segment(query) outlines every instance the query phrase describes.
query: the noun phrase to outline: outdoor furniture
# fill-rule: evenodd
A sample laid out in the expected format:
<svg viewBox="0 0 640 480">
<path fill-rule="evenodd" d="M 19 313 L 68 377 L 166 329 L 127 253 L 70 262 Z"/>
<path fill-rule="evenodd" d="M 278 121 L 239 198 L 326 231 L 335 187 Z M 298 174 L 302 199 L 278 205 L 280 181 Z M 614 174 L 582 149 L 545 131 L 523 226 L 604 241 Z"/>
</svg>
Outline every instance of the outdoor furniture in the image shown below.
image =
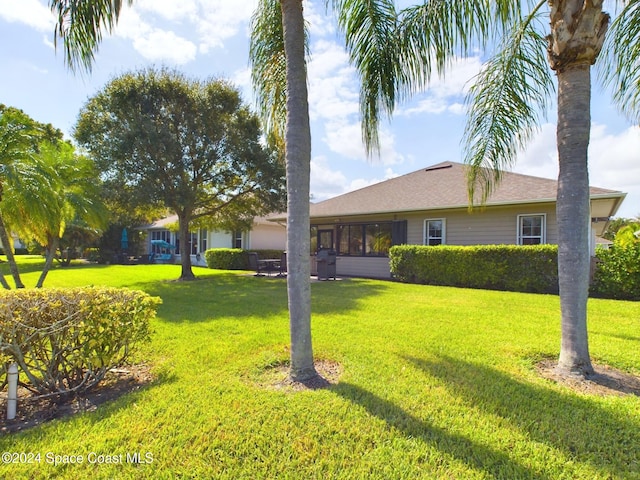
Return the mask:
<svg viewBox="0 0 640 480">
<path fill-rule="evenodd" d="M 327 280 L 331 278 L 336 279 L 336 261 L 337 255 L 335 250 L 326 249 L 322 249 L 317 252 L 316 256 L 317 264 L 317 276 L 318 280 Z"/>
<path fill-rule="evenodd" d="M 286 252 L 283 252 L 281 255 L 279 268 L 279 272 L 278 276 L 282 277 L 286 276 L 287 272 L 287 261 Z"/>
<path fill-rule="evenodd" d="M 264 265 L 260 261 L 258 254 L 254 252 L 249 252 L 248 254 L 249 268 L 256 272 L 255 276 L 265 276 L 260 272 L 264 271 Z"/>
<path fill-rule="evenodd" d="M 273 258 L 269 259 L 262 259 L 258 261 L 258 262 L 261 267 L 263 271 L 266 271 L 268 276 L 271 276 L 271 273 L 274 272 L 279 271 L 280 267 L 280 259 Z"/>
</svg>

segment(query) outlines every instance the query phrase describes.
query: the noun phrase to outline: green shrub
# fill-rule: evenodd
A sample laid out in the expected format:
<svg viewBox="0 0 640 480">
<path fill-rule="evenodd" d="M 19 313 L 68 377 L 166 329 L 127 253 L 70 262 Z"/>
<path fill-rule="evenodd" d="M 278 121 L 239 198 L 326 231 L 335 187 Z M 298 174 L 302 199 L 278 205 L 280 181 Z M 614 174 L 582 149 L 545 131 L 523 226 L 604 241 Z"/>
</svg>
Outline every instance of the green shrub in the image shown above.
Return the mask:
<svg viewBox="0 0 640 480">
<path fill-rule="evenodd" d="M 624 245 L 612 245 L 610 249 L 599 249 L 596 253 L 598 261 L 594 275 L 594 280 L 591 287 L 591 292 L 593 296 L 616 299 L 635 300 L 640 300 L 640 243 Z"/>
<path fill-rule="evenodd" d="M 24 385 L 32 391 L 39 394 L 55 393 L 61 395 L 88 389 L 99 383 L 110 369 L 124 364 L 140 343 L 149 340 L 149 323 L 161 301 L 158 297 L 152 297 L 141 291 L 105 287 L 90 288 L 18 290 L 0 292 L 0 353 L 16 363 L 29 382 Z"/>
<path fill-rule="evenodd" d="M 91 262 L 99 262 L 100 258 L 100 251 L 99 249 L 95 247 L 90 247 L 92 248 L 86 248 L 83 253 L 83 257 L 87 260 Z"/>
<path fill-rule="evenodd" d="M 205 252 L 205 258 L 208 268 L 214 269 L 233 270 L 243 270 L 247 268 L 248 261 L 246 252 L 244 250 L 235 248 L 216 248 L 214 249 L 210 249 Z"/>
<path fill-rule="evenodd" d="M 520 246 L 512 245 L 470 246 L 432 246 L 403 245 L 392 247 L 390 251 L 390 265 L 393 276 L 403 282 L 524 292 L 547 293 L 558 293 L 557 266 L 557 245 Z"/>
<path fill-rule="evenodd" d="M 273 258 L 281 259 L 282 250 L 267 249 L 261 250 L 246 250 L 231 248 L 216 248 L 205 251 L 205 258 L 208 268 L 214 269 L 235 270 L 244 270 L 249 269 L 248 253 L 253 252 L 258 253 L 260 259 Z"/>
</svg>

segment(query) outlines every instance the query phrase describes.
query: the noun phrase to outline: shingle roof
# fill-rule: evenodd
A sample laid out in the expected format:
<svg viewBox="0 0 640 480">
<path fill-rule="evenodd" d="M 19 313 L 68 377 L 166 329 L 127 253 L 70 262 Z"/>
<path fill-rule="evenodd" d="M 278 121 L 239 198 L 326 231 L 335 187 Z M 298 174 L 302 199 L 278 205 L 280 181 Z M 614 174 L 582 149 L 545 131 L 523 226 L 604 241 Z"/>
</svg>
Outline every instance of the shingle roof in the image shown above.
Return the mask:
<svg viewBox="0 0 640 480">
<path fill-rule="evenodd" d="M 311 205 L 311 216 L 315 217 L 432 210 L 436 209 L 465 208 L 469 205 L 467 189 L 466 165 L 454 162 L 443 162 L 408 174 L 391 179 Z M 546 202 L 555 201 L 557 192 L 557 181 L 543 178 L 508 172 L 504 172 L 502 181 L 487 200 L 486 205 L 499 205 Z M 591 187 L 591 196 L 617 197 L 624 196 L 622 192 L 595 187 Z"/>
</svg>

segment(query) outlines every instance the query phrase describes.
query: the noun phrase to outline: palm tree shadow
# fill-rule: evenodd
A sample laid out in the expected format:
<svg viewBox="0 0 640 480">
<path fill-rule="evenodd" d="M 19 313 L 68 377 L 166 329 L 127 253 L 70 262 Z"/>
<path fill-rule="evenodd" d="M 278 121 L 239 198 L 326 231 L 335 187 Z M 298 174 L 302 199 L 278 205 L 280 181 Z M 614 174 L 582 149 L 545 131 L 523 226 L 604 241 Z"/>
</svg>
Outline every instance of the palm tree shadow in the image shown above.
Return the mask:
<svg viewBox="0 0 640 480">
<path fill-rule="evenodd" d="M 525 383 L 495 369 L 446 356 L 441 356 L 434 360 L 429 360 L 412 357 L 404 358 L 426 373 L 441 380 L 452 393 L 462 398 L 469 404 L 482 409 L 493 415 L 500 416 L 526 433 L 529 438 L 563 452 L 569 457 L 576 457 L 605 472 L 607 476 L 624 478 L 640 461 L 640 416 L 633 417 L 618 415 L 586 397 L 562 393 L 545 387 Z"/>
<path fill-rule="evenodd" d="M 494 478 L 544 479 L 553 478 L 541 472 L 536 471 L 515 461 L 506 454 L 489 448 L 464 436 L 451 433 L 440 427 L 432 425 L 427 421 L 412 415 L 408 413 L 398 406 L 356 385 L 341 382 L 329 389 L 354 404 L 361 406 L 371 415 L 383 420 L 391 427 L 395 428 L 408 438 L 416 438 L 433 445 L 444 454 L 463 462 L 471 468 L 483 471 Z"/>
</svg>

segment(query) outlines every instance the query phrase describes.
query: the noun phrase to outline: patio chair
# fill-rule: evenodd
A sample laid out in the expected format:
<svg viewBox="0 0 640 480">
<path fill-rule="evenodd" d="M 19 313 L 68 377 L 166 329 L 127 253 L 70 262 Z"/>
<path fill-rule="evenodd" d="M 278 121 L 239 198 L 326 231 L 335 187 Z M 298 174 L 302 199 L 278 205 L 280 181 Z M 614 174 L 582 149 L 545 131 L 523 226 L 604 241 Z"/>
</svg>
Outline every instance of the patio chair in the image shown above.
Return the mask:
<svg viewBox="0 0 640 480">
<path fill-rule="evenodd" d="M 263 276 L 265 275 L 260 272 L 264 271 L 264 270 L 259 261 L 258 253 L 254 252 L 249 252 L 248 254 L 249 268 L 250 270 L 254 270 L 256 272 L 255 276 Z"/>
</svg>

